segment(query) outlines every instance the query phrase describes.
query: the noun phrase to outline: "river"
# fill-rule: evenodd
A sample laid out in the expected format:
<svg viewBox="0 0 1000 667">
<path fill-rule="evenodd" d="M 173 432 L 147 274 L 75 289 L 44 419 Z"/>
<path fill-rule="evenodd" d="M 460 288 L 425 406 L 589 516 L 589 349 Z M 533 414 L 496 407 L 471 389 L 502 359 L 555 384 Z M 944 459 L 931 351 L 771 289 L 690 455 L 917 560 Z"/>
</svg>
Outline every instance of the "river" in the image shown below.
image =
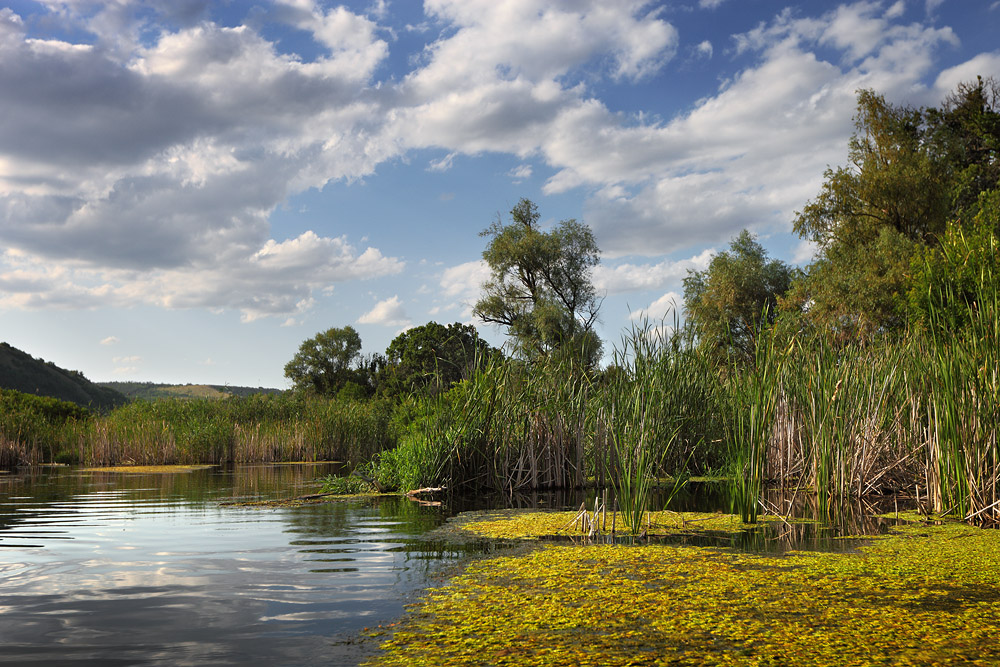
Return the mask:
<svg viewBox="0 0 1000 667">
<path fill-rule="evenodd" d="M 332 469 L 327 465 L 263 465 L 168 474 L 124 474 L 55 467 L 29 469 L 0 477 L 0 663 L 24 665 L 353 665 L 374 650 L 376 642 L 359 637 L 359 631 L 392 621 L 403 613 L 403 605 L 450 565 L 483 545 L 446 545 L 420 538 L 445 520 L 444 510 L 393 497 L 295 507 L 267 508 L 226 505 L 230 501 L 287 497 L 316 491 L 315 479 Z"/>
</svg>

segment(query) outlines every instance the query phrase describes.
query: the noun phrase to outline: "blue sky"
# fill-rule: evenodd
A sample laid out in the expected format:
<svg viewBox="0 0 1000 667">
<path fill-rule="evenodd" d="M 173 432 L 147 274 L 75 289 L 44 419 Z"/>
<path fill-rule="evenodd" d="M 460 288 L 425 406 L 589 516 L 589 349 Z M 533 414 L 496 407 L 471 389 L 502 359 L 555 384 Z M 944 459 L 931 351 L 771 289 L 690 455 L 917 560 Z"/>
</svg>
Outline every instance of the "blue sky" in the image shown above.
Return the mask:
<svg viewBox="0 0 1000 667">
<path fill-rule="evenodd" d="M 791 3 L 772 0 L 563 0 L 372 0 L 340 4 L 305 0 L 247 2 L 46 0 L 0 4 L 0 340 L 96 379 L 286 387 L 282 369 L 304 339 L 332 326 L 356 326 L 368 352 L 380 352 L 404 329 L 431 321 L 474 323 L 471 311 L 485 274 L 480 232 L 524 196 L 535 201 L 546 224 L 573 217 L 593 228 L 604 258 L 592 277 L 605 298 L 600 329 L 608 350 L 637 318 L 662 318 L 679 299 L 687 270 L 700 269 L 744 227 L 754 232 L 772 255 L 795 265 L 808 263 L 812 250 L 791 233 L 793 214 L 817 193 L 826 167 L 844 164 L 857 90 L 872 87 L 897 104 L 937 105 L 959 82 L 1000 75 L 1000 0 L 914 0 Z M 502 330 L 478 327 L 495 345 L 504 342 Z"/>
</svg>

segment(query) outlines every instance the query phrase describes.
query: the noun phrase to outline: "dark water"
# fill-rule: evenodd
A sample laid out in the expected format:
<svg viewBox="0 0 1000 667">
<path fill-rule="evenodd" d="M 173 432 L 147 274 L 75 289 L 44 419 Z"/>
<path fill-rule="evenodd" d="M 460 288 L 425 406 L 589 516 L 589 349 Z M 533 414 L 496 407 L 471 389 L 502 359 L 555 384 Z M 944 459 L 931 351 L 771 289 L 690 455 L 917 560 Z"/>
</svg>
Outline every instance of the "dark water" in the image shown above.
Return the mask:
<svg viewBox="0 0 1000 667">
<path fill-rule="evenodd" d="M 0 663 L 23 665 L 319 665 L 356 664 L 375 644 L 359 642 L 357 632 L 400 617 L 406 602 L 449 564 L 467 555 L 462 545 L 446 547 L 417 538 L 445 520 L 443 510 L 395 498 L 272 509 L 225 506 L 220 501 L 253 497 L 284 497 L 316 490 L 311 481 L 328 470 L 317 466 L 255 466 L 226 471 L 214 469 L 185 474 L 133 475 L 82 472 L 63 468 L 36 469 L 0 477 Z"/>
</svg>

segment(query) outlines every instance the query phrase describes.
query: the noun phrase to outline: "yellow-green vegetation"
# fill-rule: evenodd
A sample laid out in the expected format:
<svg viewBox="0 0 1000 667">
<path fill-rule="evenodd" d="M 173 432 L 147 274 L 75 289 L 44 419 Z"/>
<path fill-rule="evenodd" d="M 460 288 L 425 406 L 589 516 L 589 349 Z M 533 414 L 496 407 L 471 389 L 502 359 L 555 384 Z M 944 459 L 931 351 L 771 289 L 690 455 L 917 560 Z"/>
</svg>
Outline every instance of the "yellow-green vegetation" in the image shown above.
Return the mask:
<svg viewBox="0 0 1000 667">
<path fill-rule="evenodd" d="M 509 510 L 486 512 L 481 514 L 471 513 L 458 517 L 456 523 L 464 530 L 484 537 L 500 539 L 527 539 L 531 540 L 556 536 L 579 536 L 586 533 L 583 520 L 577 521 L 577 512 L 527 512 Z M 662 511 L 658 512 L 648 512 L 642 524 L 650 535 L 662 535 L 680 532 L 707 531 L 735 531 L 750 527 L 736 516 L 728 514 L 691 512 L 680 513 Z M 613 528 L 620 536 L 629 533 L 620 513 L 598 513 L 597 522 L 603 534 L 609 534 Z M 593 520 L 593 512 L 588 512 L 589 521 Z M 781 521 L 775 517 L 769 517 L 774 521 Z"/>
<path fill-rule="evenodd" d="M 121 466 L 110 466 L 104 467 L 82 468 L 80 472 L 106 472 L 140 474 L 164 474 L 187 473 L 214 467 L 210 465 L 123 465 Z"/>
<path fill-rule="evenodd" d="M 545 546 L 524 554 L 477 561 L 442 588 L 431 590 L 382 647 L 387 651 L 369 665 L 635 665 L 698 664 L 772 665 L 1000 664 L 1000 651 L 995 640 L 1000 634 L 1000 533 L 957 523 L 934 525 L 914 523 L 872 540 L 857 553 L 789 553 L 778 557 L 688 546 L 646 545 Z M 554 533 L 574 515 L 533 513 L 504 519 L 471 520 L 462 525 L 480 535 L 540 536 Z M 742 526 L 735 516 L 682 515 L 673 517 L 686 530 Z M 655 516 L 664 522 L 657 532 L 670 529 L 668 515 Z"/>
</svg>

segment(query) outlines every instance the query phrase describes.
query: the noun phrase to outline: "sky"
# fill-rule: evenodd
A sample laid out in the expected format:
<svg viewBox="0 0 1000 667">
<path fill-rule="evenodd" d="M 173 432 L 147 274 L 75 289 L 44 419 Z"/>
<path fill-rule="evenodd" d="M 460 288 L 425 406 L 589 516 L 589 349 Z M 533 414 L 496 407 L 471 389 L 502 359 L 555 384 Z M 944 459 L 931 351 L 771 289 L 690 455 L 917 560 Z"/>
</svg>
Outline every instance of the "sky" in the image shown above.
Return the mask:
<svg viewBox="0 0 1000 667">
<path fill-rule="evenodd" d="M 503 330 L 476 322 L 471 311 L 489 271 L 482 262 L 483 230 L 525 196 L 537 204 L 544 229 L 570 217 L 590 226 L 603 253 L 592 279 L 604 298 L 599 329 L 608 352 L 635 323 L 673 319 L 688 271 L 702 269 L 746 227 L 774 258 L 804 267 L 814 251 L 791 231 L 795 213 L 819 192 L 825 168 L 845 165 L 858 89 L 874 89 L 896 105 L 936 106 L 961 82 L 1000 74 L 1000 0 L 866 0 L 840 3 L 775 0 L 363 0 L 355 1 L 43 0 L 0 3 L 0 340 L 97 381 L 140 381 L 287 388 L 282 369 L 304 340 L 331 327 L 355 326 L 368 353 L 382 352 L 399 332 L 432 321 L 473 323 L 494 346 L 505 342 Z"/>
</svg>

